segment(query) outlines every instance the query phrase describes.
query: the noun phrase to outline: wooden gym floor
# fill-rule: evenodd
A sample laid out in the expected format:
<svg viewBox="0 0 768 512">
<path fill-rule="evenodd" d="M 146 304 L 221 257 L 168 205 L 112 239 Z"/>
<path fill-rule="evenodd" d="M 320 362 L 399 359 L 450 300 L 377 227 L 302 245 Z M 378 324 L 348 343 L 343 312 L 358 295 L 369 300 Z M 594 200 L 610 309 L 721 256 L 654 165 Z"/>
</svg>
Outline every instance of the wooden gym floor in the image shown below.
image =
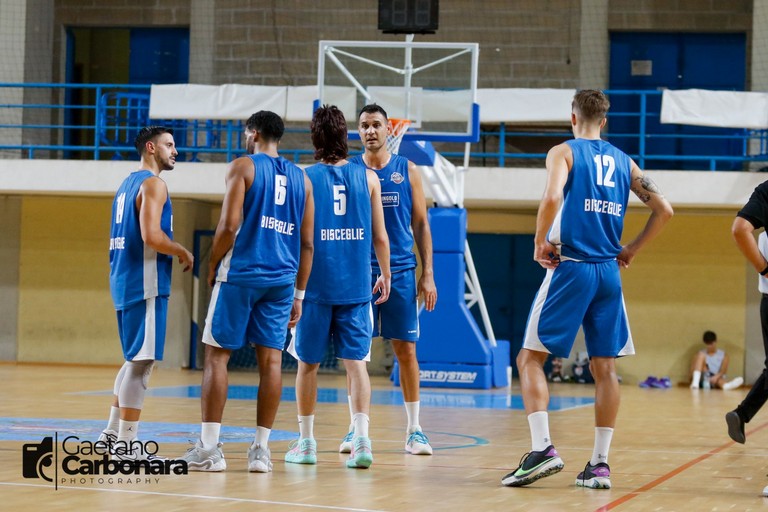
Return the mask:
<svg viewBox="0 0 768 512">
<path fill-rule="evenodd" d="M 556 384 L 551 386 L 553 401 L 560 410 L 550 412 L 551 433 L 566 469 L 525 488 L 502 487 L 500 478 L 515 467 L 531 443 L 516 381 L 510 389 L 484 391 L 423 389 L 421 421 L 436 451 L 433 456 L 412 456 L 403 451 L 405 416 L 398 391 L 385 379 L 375 377 L 371 424 L 375 464 L 368 470 L 347 469 L 337 447 L 347 430 L 348 418 L 343 375 L 321 375 L 315 431 L 319 449 L 317 466 L 285 464 L 282 459 L 290 439 L 298 437 L 293 375 L 284 374 L 284 396 L 270 443 L 275 470 L 270 474 L 247 473 L 246 452 L 255 427 L 255 373 L 230 373 L 230 393 L 222 436 L 228 471 L 221 473 L 195 473 L 117 481 L 117 477 L 62 477 L 60 445 L 55 463 L 39 470 L 56 482 L 23 477 L 22 445 L 39 443 L 48 435 L 60 442 L 69 435 L 93 442 L 106 423 L 115 368 L 0 364 L 0 507 L 4 510 L 123 510 L 202 511 L 211 509 L 281 511 L 494 511 L 609 510 L 628 511 L 749 510 L 768 509 L 768 499 L 760 496 L 767 483 L 768 414 L 761 413 L 747 427 L 747 445 L 734 444 L 727 436 L 723 415 L 740 401 L 747 390 L 644 389 L 622 385 L 622 405 L 610 455 L 613 489 L 594 490 L 575 487 L 574 479 L 591 455 L 593 436 L 592 385 Z M 200 409 L 199 392 L 201 372 L 160 369 L 154 372 L 142 417 L 140 438 L 157 440 L 162 455 L 179 457 L 199 434 Z"/>
</svg>

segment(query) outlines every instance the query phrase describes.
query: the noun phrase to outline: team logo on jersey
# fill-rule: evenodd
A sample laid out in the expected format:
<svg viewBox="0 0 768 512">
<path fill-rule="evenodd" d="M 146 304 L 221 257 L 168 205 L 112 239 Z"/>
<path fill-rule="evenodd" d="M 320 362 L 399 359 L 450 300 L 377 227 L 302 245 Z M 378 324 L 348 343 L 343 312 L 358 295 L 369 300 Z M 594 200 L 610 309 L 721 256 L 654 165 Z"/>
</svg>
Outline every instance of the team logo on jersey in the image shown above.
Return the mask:
<svg viewBox="0 0 768 512">
<path fill-rule="evenodd" d="M 401 184 L 404 180 L 404 176 L 400 173 L 396 171 L 391 174 L 390 179 L 390 180 L 396 184 Z"/>
</svg>

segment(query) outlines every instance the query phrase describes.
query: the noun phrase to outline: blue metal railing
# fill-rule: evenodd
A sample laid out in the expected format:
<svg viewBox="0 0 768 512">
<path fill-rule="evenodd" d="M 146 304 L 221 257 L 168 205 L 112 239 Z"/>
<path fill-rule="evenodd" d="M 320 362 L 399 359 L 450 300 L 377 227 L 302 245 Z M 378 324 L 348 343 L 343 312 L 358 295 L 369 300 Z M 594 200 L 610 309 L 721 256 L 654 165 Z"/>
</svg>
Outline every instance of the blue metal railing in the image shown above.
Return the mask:
<svg viewBox="0 0 768 512">
<path fill-rule="evenodd" d="M 27 158 L 34 158 L 47 151 L 54 158 L 72 158 L 113 159 L 136 158 L 132 140 L 140 128 L 150 123 L 167 125 L 173 128 L 181 158 L 190 161 L 199 161 L 202 155 L 217 155 L 228 161 L 243 153 L 242 122 L 210 120 L 165 120 L 149 118 L 149 85 L 99 84 L 0 83 L 0 151 L 18 151 Z M 605 137 L 637 160 L 641 167 L 719 169 L 741 170 L 746 162 L 768 161 L 768 130 L 707 129 L 660 124 L 661 91 L 608 90 L 612 105 Z M 551 128 L 534 128 L 502 123 L 494 126 L 483 125 L 480 142 L 471 145 L 471 162 L 502 167 L 527 160 L 543 160 L 549 146 L 572 137 L 568 124 Z M 313 161 L 307 126 L 288 126 L 286 133 L 308 135 L 294 138 L 295 148 L 284 142 L 280 152 L 298 162 L 304 158 L 308 164 Z M 439 151 L 449 159 L 463 160 L 463 145 L 446 143 Z M 47 103 L 39 98 L 44 94 L 51 100 Z M 25 101 L 26 96 L 33 96 L 35 101 Z M 17 101 L 7 100 L 15 95 Z"/>
</svg>

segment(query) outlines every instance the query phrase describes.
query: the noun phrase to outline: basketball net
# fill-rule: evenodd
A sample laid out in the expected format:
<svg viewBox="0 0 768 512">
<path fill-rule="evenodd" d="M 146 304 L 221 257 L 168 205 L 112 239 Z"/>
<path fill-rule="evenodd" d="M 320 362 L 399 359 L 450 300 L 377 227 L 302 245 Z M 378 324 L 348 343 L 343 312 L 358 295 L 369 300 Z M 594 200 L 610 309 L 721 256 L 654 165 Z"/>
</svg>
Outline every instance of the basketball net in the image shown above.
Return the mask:
<svg viewBox="0 0 768 512">
<path fill-rule="evenodd" d="M 411 124 L 410 119 L 390 118 L 392 128 L 390 133 L 388 133 L 386 143 L 387 149 L 390 153 L 397 154 L 404 135 L 408 130 Z"/>
</svg>

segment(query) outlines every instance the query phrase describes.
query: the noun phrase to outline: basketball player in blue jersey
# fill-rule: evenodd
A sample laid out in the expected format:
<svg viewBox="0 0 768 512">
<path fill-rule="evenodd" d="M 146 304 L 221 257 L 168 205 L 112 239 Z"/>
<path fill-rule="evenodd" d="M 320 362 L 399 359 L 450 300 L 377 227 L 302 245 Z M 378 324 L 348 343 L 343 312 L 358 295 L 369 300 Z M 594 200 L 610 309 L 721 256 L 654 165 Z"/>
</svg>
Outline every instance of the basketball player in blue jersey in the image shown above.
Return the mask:
<svg viewBox="0 0 768 512">
<path fill-rule="evenodd" d="M 274 112 L 258 111 L 247 120 L 245 132 L 248 155 L 235 160 L 229 165 L 221 215 L 214 237 L 210 258 L 208 279 L 213 288 L 204 330 L 205 358 L 202 388 L 202 424 L 200 440 L 184 456 L 191 471 L 221 471 L 226 469 L 219 436 L 228 387 L 227 365 L 232 351 L 249 343 L 255 347 L 260 377 L 258 395 L 256 436 L 248 451 L 248 471 L 265 473 L 273 470 L 268 442 L 279 404 L 282 390 L 281 359 L 288 328 L 294 326 L 301 316 L 302 301 L 312 265 L 314 209 L 311 184 L 302 169 L 277 154 L 278 145 L 284 131 L 283 120 Z"/>
<path fill-rule="evenodd" d="M 180 244 L 173 241 L 171 200 L 165 183 L 159 176 L 162 171 L 173 170 L 177 153 L 172 131 L 160 126 L 147 126 L 140 131 L 134 141 L 141 158 L 140 170 L 131 173 L 120 186 L 113 201 L 110 240 L 110 289 L 117 316 L 118 327 L 125 362 L 115 378 L 113 403 L 107 428 L 102 433 L 99 440 L 111 446 L 114 459 L 135 460 L 147 458 L 136 441 L 138 424 L 149 379 L 155 361 L 163 359 L 168 301 L 170 293 L 173 256 L 177 257 L 185 272 L 192 269 L 193 255 Z"/>
<path fill-rule="evenodd" d="M 315 465 L 317 448 L 313 433 L 314 414 L 317 396 L 317 371 L 331 342 L 336 356 L 342 360 L 349 379 L 353 425 L 353 445 L 347 466 L 354 468 L 368 468 L 373 460 L 371 443 L 369 438 L 370 384 L 366 363 L 370 356 L 372 326 L 370 250 L 372 245 L 382 270 L 373 287 L 373 293 L 380 293 L 375 304 L 383 304 L 389 296 L 391 279 L 389 246 L 381 200 L 381 190 L 376 174 L 358 164 L 348 163 L 347 125 L 342 112 L 336 106 L 323 106 L 315 111 L 311 124 L 311 136 L 315 151 L 315 158 L 323 162 L 306 168 L 306 172 L 312 183 L 315 206 L 315 250 L 312 272 L 307 286 L 302 319 L 299 323 L 288 351 L 299 360 L 296 388 L 300 437 L 285 455 L 285 462 Z"/>
<path fill-rule="evenodd" d="M 405 447 L 409 453 L 420 455 L 432 455 L 432 448 L 420 425 L 419 416 L 420 401 L 419 394 L 420 377 L 415 345 L 419 335 L 417 308 L 418 296 L 422 297 L 426 311 L 432 311 L 438 299 L 433 274 L 431 234 L 427 218 L 426 204 L 420 174 L 416 165 L 405 158 L 389 152 L 386 146 L 389 123 L 385 109 L 374 104 L 363 107 L 358 117 L 358 130 L 365 149 L 363 155 L 350 158 L 350 162 L 362 165 L 376 174 L 380 182 L 385 223 L 390 243 L 390 263 L 392 275 L 392 285 L 388 302 L 378 305 L 375 301 L 379 298 L 374 294 L 374 335 L 390 340 L 400 368 L 400 381 L 408 420 Z M 340 446 L 340 453 L 351 452 L 354 430 L 353 425 Z M 418 249 L 423 271 L 417 285 L 415 277 L 417 262 L 413 250 L 414 240 Z M 382 270 L 376 255 L 372 253 L 373 283 Z"/>
<path fill-rule="evenodd" d="M 568 358 L 579 327 L 583 327 L 591 371 L 595 381 L 595 442 L 591 458 L 576 480 L 576 485 L 598 489 L 607 489 L 611 487 L 608 454 L 620 400 L 614 358 L 634 354 L 623 297 L 619 268 L 628 268 L 639 250 L 657 235 L 673 214 L 672 208 L 653 181 L 625 154 L 599 137 L 605 124 L 609 103 L 605 95 L 598 90 L 583 90 L 576 93 L 572 105 L 572 127 L 575 138 L 551 149 L 546 158 L 547 180 L 537 217 L 534 259 L 548 271 L 531 307 L 523 345 L 517 359 L 522 393 L 532 439 L 532 450 L 524 456 L 516 470 L 503 477 L 502 484 L 509 486 L 523 486 L 560 471 L 564 466 L 550 438 L 547 410 L 549 395 L 543 366 L 549 355 Z M 650 217 L 636 238 L 623 247 L 620 243 L 630 189 L 651 209 Z"/>
</svg>

